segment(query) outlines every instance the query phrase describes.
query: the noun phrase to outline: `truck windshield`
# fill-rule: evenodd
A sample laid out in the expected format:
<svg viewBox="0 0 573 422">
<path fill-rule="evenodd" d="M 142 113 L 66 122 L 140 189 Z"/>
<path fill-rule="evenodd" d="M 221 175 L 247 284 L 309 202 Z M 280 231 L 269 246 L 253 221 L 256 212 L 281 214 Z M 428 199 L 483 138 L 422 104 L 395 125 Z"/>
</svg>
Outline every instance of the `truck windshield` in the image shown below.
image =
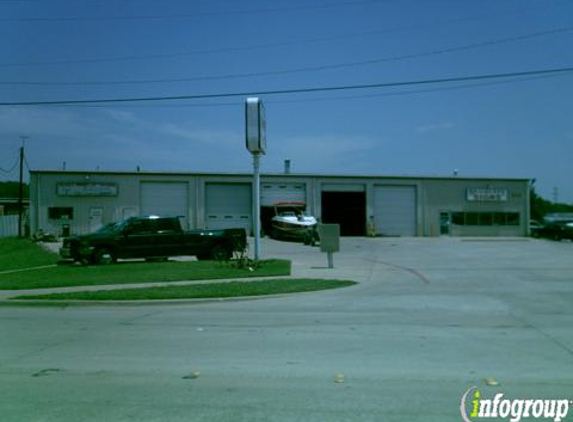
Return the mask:
<svg viewBox="0 0 573 422">
<path fill-rule="evenodd" d="M 96 231 L 96 233 L 116 233 L 119 229 L 120 223 L 114 222 L 116 223 L 109 223 L 105 225 Z"/>
</svg>

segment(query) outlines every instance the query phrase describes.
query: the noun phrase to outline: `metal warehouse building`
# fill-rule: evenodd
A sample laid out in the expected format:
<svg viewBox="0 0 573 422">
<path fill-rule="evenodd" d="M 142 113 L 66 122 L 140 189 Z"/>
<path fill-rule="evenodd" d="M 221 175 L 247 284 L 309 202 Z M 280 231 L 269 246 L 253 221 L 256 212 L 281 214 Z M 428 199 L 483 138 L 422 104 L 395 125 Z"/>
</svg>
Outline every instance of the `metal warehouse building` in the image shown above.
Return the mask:
<svg viewBox="0 0 573 422">
<path fill-rule="evenodd" d="M 273 204 L 286 201 L 305 201 L 310 214 L 317 216 L 323 223 L 338 223 L 341 227 L 341 234 L 347 236 L 363 236 L 375 233 L 382 236 L 527 236 L 529 228 L 529 179 L 447 177 L 359 176 L 315 175 L 307 174 L 262 174 L 261 179 L 261 199 L 263 226 L 270 217 Z M 242 227 L 252 231 L 252 176 L 248 174 L 57 171 L 37 171 L 30 172 L 30 219 L 31 233 L 42 231 L 59 234 L 68 229 L 75 234 L 90 232 L 105 224 L 138 215 L 181 216 L 185 226 L 189 228 L 217 228 Z"/>
</svg>

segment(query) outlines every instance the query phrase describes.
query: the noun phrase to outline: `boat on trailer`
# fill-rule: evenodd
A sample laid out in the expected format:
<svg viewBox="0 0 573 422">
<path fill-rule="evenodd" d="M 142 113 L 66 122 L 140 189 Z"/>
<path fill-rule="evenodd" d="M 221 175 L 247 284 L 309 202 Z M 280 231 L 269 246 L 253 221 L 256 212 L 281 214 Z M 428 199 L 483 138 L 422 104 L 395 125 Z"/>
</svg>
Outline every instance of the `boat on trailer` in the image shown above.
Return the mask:
<svg viewBox="0 0 573 422">
<path fill-rule="evenodd" d="M 306 243 L 314 243 L 317 239 L 317 219 L 313 216 L 306 214 L 306 202 L 279 202 L 274 205 L 275 214 L 271 221 L 271 237 L 277 239 L 287 239 L 302 240 Z"/>
</svg>

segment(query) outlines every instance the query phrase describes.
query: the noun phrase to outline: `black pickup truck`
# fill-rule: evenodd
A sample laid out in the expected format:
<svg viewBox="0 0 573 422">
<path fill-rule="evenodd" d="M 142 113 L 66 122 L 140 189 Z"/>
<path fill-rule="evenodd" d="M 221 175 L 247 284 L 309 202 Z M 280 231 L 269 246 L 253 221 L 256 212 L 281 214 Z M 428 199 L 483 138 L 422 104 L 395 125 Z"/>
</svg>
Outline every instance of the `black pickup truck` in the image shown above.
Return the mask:
<svg viewBox="0 0 573 422">
<path fill-rule="evenodd" d="M 133 258 L 155 259 L 176 256 L 195 255 L 198 259 L 229 260 L 235 251 L 244 251 L 246 247 L 246 231 L 242 229 L 206 230 L 197 230 L 183 231 L 178 217 L 152 217 L 133 217 L 121 222 L 108 224 L 94 233 L 65 238 L 60 253 L 63 258 L 86 263 L 104 264 L 114 262 L 118 259 Z"/>
</svg>

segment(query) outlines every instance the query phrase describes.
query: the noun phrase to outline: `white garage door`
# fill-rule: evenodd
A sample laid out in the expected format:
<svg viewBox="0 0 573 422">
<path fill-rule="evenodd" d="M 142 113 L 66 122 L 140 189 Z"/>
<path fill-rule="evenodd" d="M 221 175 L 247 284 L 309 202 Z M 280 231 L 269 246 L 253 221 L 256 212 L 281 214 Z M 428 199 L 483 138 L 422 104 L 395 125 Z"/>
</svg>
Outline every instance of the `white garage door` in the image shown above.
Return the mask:
<svg viewBox="0 0 573 422">
<path fill-rule="evenodd" d="M 279 202 L 306 202 L 306 191 L 304 183 L 262 183 L 261 188 L 261 206 L 272 206 Z"/>
<path fill-rule="evenodd" d="M 252 211 L 251 206 L 251 184 L 246 184 L 207 183 L 205 189 L 205 220 L 207 229 L 240 228 L 245 228 L 249 234 L 251 230 L 251 215 Z"/>
<path fill-rule="evenodd" d="M 413 186 L 374 186 L 374 221 L 377 234 L 392 236 L 416 236 L 416 188 Z"/>
<path fill-rule="evenodd" d="M 188 228 L 187 216 L 188 212 L 188 184 L 183 182 L 141 182 L 141 215 L 176 216 L 182 216 L 181 221 L 184 228 Z"/>
</svg>

